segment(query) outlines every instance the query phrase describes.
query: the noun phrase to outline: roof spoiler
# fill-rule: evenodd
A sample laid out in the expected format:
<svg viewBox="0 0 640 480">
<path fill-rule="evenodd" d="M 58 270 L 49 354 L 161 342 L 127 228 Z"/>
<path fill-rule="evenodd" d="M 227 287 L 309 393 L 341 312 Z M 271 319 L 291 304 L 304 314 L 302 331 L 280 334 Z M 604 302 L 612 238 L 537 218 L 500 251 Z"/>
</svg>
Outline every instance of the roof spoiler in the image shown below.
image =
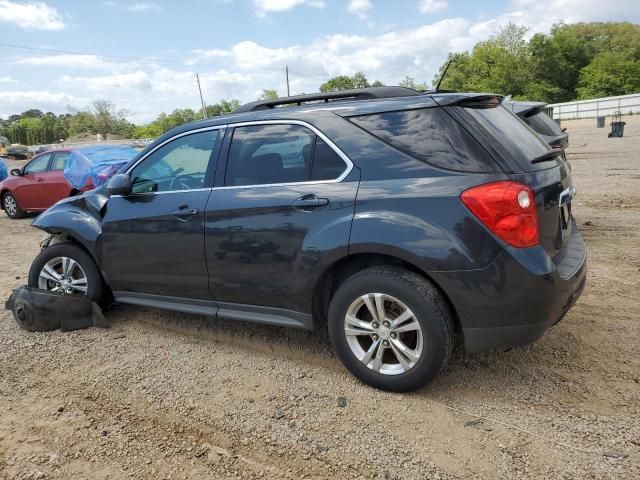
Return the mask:
<svg viewBox="0 0 640 480">
<path fill-rule="evenodd" d="M 493 108 L 499 106 L 505 98 L 503 96 L 494 94 L 450 94 L 436 99 L 437 103 L 442 106 L 458 106 L 468 108 Z"/>
<path fill-rule="evenodd" d="M 243 105 L 234 112 L 239 113 L 272 109 L 276 107 L 290 105 L 299 105 L 310 102 L 326 102 L 340 100 L 364 100 L 422 95 L 422 93 L 410 88 L 395 86 L 388 87 L 374 87 L 339 91 L 335 92 L 318 93 L 277 98 L 272 100 L 260 100 Z"/>
</svg>

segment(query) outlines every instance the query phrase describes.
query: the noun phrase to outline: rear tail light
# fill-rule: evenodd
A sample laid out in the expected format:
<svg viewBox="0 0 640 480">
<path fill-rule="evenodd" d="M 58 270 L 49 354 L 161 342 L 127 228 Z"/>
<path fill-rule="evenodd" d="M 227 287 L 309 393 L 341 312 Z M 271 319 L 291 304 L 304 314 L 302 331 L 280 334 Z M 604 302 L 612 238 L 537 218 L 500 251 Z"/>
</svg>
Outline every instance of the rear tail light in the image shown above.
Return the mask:
<svg viewBox="0 0 640 480">
<path fill-rule="evenodd" d="M 512 246 L 521 248 L 534 246 L 539 243 L 539 231 L 537 210 L 536 210 L 533 191 L 526 185 L 511 181 L 502 181 L 473 187 L 461 193 L 461 200 L 470 211 L 490 230 L 501 239 Z"/>
</svg>

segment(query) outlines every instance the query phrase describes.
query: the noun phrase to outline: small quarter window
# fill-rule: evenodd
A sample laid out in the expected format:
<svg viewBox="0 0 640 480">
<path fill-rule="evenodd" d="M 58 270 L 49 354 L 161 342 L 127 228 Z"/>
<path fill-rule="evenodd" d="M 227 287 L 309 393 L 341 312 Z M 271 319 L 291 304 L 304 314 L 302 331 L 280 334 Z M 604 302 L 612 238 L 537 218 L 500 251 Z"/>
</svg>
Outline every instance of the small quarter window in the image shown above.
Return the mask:
<svg viewBox="0 0 640 480">
<path fill-rule="evenodd" d="M 131 174 L 133 193 L 144 193 L 196 189 L 204 187 L 205 178 L 213 148 L 218 140 L 220 130 L 212 130 L 184 136 L 176 139 L 158 149 L 134 168 Z"/>
</svg>

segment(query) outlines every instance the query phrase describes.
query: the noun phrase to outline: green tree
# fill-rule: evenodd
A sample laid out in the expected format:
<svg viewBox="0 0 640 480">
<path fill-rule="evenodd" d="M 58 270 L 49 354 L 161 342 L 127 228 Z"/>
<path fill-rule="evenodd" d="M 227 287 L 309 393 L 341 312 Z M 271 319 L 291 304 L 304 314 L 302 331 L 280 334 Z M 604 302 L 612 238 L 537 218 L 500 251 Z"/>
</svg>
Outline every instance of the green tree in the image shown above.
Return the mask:
<svg viewBox="0 0 640 480">
<path fill-rule="evenodd" d="M 260 98 L 262 100 L 273 100 L 278 98 L 278 94 L 277 90 L 273 89 L 264 89 L 262 94 Z"/>
<path fill-rule="evenodd" d="M 362 88 L 367 88 L 373 86 L 384 86 L 381 82 L 377 80 L 370 84 L 366 76 L 363 72 L 357 72 L 352 76 L 344 75 L 333 77 L 319 87 L 321 92 L 330 92 L 348 90 Z"/>
<path fill-rule="evenodd" d="M 414 78 L 408 75 L 407 75 L 399 82 L 399 86 L 409 88 L 420 91 L 425 91 L 428 89 L 425 83 L 417 83 Z"/>
<path fill-rule="evenodd" d="M 597 55 L 592 62 L 581 70 L 577 91 L 579 99 L 585 99 L 636 93 L 640 91 L 640 61 L 634 60 L 632 52 L 603 52 Z"/>
<path fill-rule="evenodd" d="M 218 103 L 206 106 L 206 113 L 207 117 L 212 117 L 232 113 L 240 107 L 240 101 L 236 99 L 227 100 L 223 99 Z"/>
</svg>

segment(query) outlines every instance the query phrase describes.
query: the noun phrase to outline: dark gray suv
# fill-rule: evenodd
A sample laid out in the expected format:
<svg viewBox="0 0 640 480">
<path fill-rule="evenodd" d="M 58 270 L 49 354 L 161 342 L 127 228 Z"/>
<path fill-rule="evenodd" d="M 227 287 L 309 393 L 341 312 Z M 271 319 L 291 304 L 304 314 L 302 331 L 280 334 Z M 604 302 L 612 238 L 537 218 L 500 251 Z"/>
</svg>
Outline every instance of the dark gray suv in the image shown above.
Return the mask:
<svg viewBox="0 0 640 480">
<path fill-rule="evenodd" d="M 481 94 L 423 94 L 396 86 L 253 102 L 236 113 L 182 126 L 159 138 L 101 188 L 59 202 L 34 221 L 34 226 L 52 234 L 30 269 L 30 286 L 65 293 L 83 294 L 102 303 L 112 301 L 306 329 L 327 328 L 338 356 L 353 375 L 373 386 L 398 392 L 419 388 L 435 376 L 446 362 L 457 338 L 471 353 L 532 343 L 567 312 L 583 290 L 586 275 L 585 246 L 570 212 L 574 190 L 568 163 L 510 111 L 500 106 L 501 96 Z"/>
</svg>

